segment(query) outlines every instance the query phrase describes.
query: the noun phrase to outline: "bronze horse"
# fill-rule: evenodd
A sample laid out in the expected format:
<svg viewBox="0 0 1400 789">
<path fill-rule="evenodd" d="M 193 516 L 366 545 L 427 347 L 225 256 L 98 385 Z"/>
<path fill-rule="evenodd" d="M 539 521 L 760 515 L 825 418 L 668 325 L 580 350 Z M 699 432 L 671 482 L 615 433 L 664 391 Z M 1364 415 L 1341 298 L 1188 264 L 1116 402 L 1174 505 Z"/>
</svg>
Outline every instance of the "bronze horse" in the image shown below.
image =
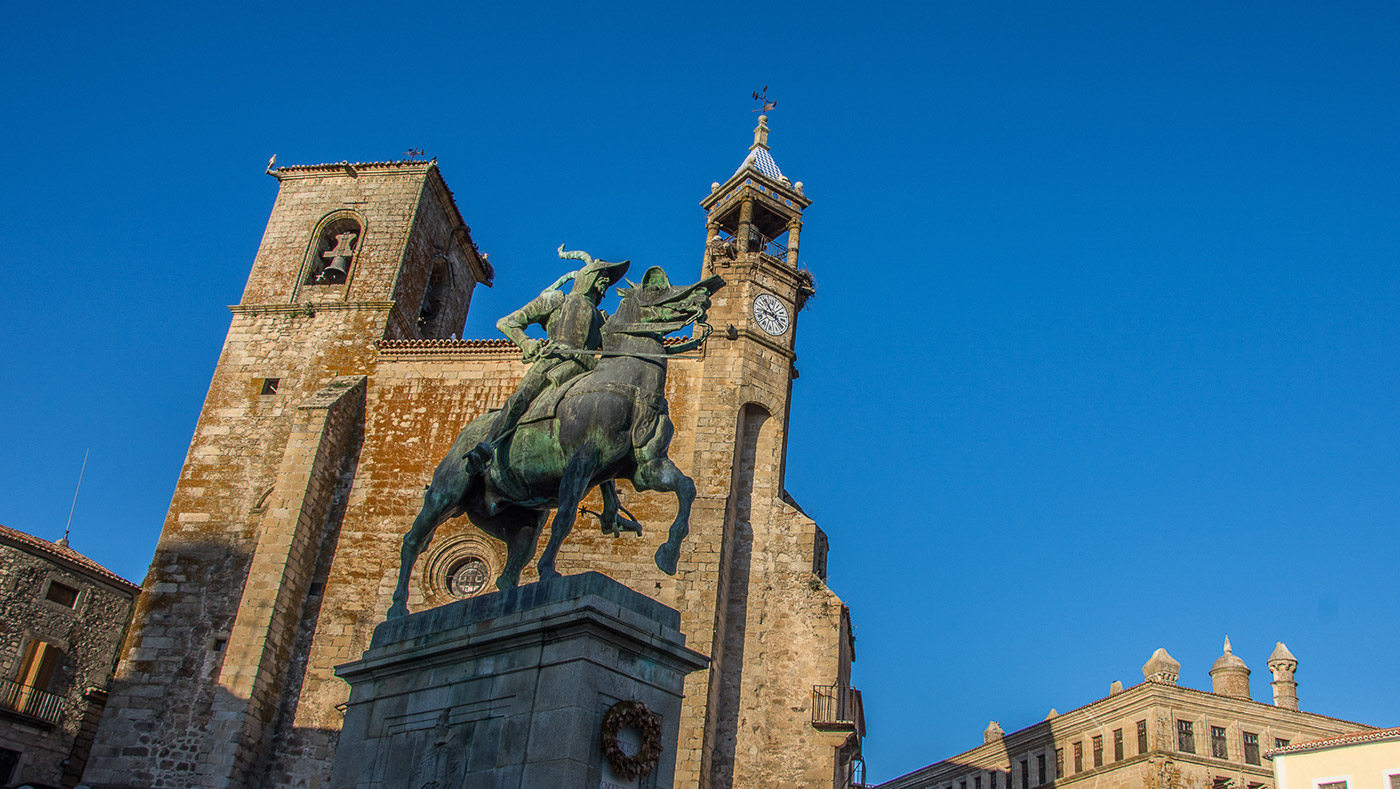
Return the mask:
<svg viewBox="0 0 1400 789">
<path fill-rule="evenodd" d="M 661 267 L 651 267 L 637 286 L 622 289 L 620 308 L 603 324 L 601 357 L 596 368 L 570 381 L 556 403 L 547 391 L 497 451 L 493 463 L 480 473 L 469 473 L 464 457 L 488 434 L 495 412 L 479 416 L 463 429 L 435 471 L 422 508 L 403 540 L 399 578 L 388 617 L 406 616 L 409 575 L 418 556 L 427 548 L 438 525 L 464 513 L 476 527 L 507 544 L 507 561 L 495 585 L 502 590 L 516 586 L 524 566 L 533 558 L 549 509 L 555 509 L 550 538 L 537 566 L 541 582 L 560 576 L 555 565 L 558 550 L 572 528 L 587 491 L 607 480 L 626 479 L 638 490 L 674 492 L 679 506 L 667 540 L 654 554 L 658 568 L 674 575 L 696 492 L 694 484 L 667 456 L 673 430 L 664 395 L 667 357 L 699 346 L 710 333 L 705 321 L 711 295 L 725 283 L 716 275 L 689 286 L 673 287 Z M 603 529 L 615 533 L 622 527 L 640 531 L 634 522 L 621 517 L 615 493 L 604 496 Z M 693 323 L 704 327 L 700 336 L 668 348 L 662 338 Z"/>
</svg>

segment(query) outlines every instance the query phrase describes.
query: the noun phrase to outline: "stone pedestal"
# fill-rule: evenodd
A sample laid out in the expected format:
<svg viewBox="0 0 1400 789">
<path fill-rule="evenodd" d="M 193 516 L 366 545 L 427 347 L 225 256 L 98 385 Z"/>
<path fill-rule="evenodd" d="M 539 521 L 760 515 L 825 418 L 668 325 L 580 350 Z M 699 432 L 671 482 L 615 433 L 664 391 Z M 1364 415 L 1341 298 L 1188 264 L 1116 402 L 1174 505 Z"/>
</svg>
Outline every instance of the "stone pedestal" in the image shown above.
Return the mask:
<svg viewBox="0 0 1400 789">
<path fill-rule="evenodd" d="M 685 647 L 677 612 L 602 575 L 590 572 L 477 597 L 380 624 L 361 660 L 339 666 L 336 671 L 352 688 L 333 768 L 334 789 L 438 789 L 556 787 L 670 787 L 672 783 L 684 676 L 708 665 L 708 658 Z M 641 701 L 662 718 L 662 753 L 658 766 L 646 776 L 626 782 L 613 774 L 601 749 L 601 723 L 610 706 L 620 701 Z"/>
</svg>

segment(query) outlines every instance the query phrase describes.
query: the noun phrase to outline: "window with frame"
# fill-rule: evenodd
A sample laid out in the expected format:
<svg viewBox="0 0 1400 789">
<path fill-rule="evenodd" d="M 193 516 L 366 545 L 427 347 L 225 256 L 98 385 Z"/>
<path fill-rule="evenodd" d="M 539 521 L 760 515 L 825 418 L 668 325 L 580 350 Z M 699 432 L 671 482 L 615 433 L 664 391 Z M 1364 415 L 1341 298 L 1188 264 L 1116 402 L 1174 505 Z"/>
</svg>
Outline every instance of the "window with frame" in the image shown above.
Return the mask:
<svg viewBox="0 0 1400 789">
<path fill-rule="evenodd" d="M 1389 789 L 1400 789 L 1400 771 L 1389 775 L 1388 777 L 1389 785 Z"/>
<path fill-rule="evenodd" d="M 1056 778 L 1062 777 L 1064 774 L 1064 755 L 1063 748 L 1057 748 L 1055 751 Z"/>
<path fill-rule="evenodd" d="M 1074 760 L 1074 769 L 1076 773 L 1083 771 L 1083 746 L 1082 742 L 1076 742 L 1073 744 Z"/>
<path fill-rule="evenodd" d="M 989 771 L 989 781 L 990 785 L 989 789 L 998 789 L 997 785 L 998 781 L 999 770 Z"/>
<path fill-rule="evenodd" d="M 1226 738 L 1226 729 L 1223 727 L 1211 726 L 1211 739 L 1212 757 L 1223 759 L 1228 759 L 1228 752 Z"/>
<path fill-rule="evenodd" d="M 18 751 L 4 748 L 0 748 L 0 784 L 9 784 L 14 777 L 14 772 L 19 763 L 22 753 Z"/>
<path fill-rule="evenodd" d="M 1275 738 L 1274 745 L 1275 748 L 1280 748 L 1287 747 L 1290 743 L 1289 739 L 1279 738 Z"/>
<path fill-rule="evenodd" d="M 1148 750 L 1147 731 L 1147 724 L 1146 720 L 1141 720 L 1136 723 L 1138 747 L 1138 755 L 1146 754 Z"/>
<path fill-rule="evenodd" d="M 967 782 L 966 780 L 962 780 L 959 785 L 959 789 L 967 789 Z"/>
<path fill-rule="evenodd" d="M 1045 784 L 1047 780 L 1046 769 L 1046 757 L 1043 753 L 1037 755 L 1037 767 L 1038 785 Z"/>
<path fill-rule="evenodd" d="M 1244 732 L 1242 734 L 1244 757 L 1245 763 L 1256 765 L 1261 765 L 1260 756 L 1258 733 Z"/>
<path fill-rule="evenodd" d="M 1178 747 L 1178 751 L 1186 753 L 1195 753 L 1193 722 L 1185 720 L 1177 720 Z"/>
<path fill-rule="evenodd" d="M 61 582 L 50 580 L 45 595 L 46 599 L 68 608 L 75 608 L 79 593 L 78 590 Z"/>
<path fill-rule="evenodd" d="M 1103 739 L 1102 735 L 1097 735 L 1093 737 L 1093 751 L 1094 767 L 1099 767 L 1103 766 Z"/>
<path fill-rule="evenodd" d="M 33 640 L 28 644 L 16 678 L 18 684 L 24 688 L 42 691 L 49 691 L 53 683 L 54 675 L 62 653 L 57 646 L 43 641 Z"/>
<path fill-rule="evenodd" d="M 1348 783 L 1344 780 L 1336 781 L 1317 784 L 1317 789 L 1348 789 Z"/>
<path fill-rule="evenodd" d="M 982 789 L 982 777 L 980 774 L 974 777 L 974 789 Z"/>
<path fill-rule="evenodd" d="M 1114 761 L 1120 761 L 1124 759 L 1124 736 L 1122 728 L 1113 730 L 1114 746 Z"/>
<path fill-rule="evenodd" d="M 1027 758 L 1020 761 L 1021 773 L 1021 784 L 1023 788 L 1029 787 L 1029 763 Z"/>
</svg>

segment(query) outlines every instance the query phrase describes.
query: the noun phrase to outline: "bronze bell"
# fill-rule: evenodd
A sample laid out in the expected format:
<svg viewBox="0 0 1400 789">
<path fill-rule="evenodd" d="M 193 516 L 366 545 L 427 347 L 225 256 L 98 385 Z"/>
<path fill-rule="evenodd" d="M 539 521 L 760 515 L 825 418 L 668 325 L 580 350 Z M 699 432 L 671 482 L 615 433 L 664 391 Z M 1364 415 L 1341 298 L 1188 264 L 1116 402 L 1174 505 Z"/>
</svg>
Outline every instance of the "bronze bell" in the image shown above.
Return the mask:
<svg viewBox="0 0 1400 789">
<path fill-rule="evenodd" d="M 349 257 L 337 255 L 331 261 L 322 271 L 318 277 L 318 281 L 330 284 L 339 284 L 345 282 L 348 272 Z"/>
<path fill-rule="evenodd" d="M 321 271 L 317 278 L 317 283 L 335 284 L 344 283 L 347 277 L 350 258 L 354 253 L 352 245 L 358 234 L 348 232 L 335 235 L 336 243 L 334 248 L 322 253 L 323 258 L 330 258 L 331 262 Z"/>
</svg>

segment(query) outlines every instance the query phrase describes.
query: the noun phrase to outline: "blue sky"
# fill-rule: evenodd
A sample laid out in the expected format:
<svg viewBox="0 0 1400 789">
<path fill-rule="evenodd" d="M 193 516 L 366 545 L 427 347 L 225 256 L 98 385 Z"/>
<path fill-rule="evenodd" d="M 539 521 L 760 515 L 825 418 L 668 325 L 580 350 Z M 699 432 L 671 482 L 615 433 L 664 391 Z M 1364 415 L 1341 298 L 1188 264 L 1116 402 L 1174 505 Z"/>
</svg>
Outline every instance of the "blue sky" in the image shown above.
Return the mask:
<svg viewBox="0 0 1400 789">
<path fill-rule="evenodd" d="M 73 545 L 134 580 L 143 577 L 220 347 L 276 192 L 264 163 L 385 160 L 417 147 L 437 158 L 467 220 L 499 271 L 497 287 L 478 293 L 466 335 L 491 336 L 491 322 L 556 276 L 558 243 L 687 273 L 697 268 L 705 229 L 697 202 L 744 158 L 754 120 L 748 92 L 770 85 L 773 155 L 812 198 L 801 245 L 820 292 L 801 317 L 787 487 L 831 536 L 831 585 L 851 604 L 859 633 L 855 681 L 866 692 L 869 776 L 884 779 L 976 745 L 989 718 L 1011 731 L 1105 695 L 1112 679 L 1133 683 L 1151 651 L 1163 645 L 1183 663 L 1183 683 L 1202 688 L 1225 633 L 1254 671 L 1255 698 L 1270 698 L 1264 659 L 1279 639 L 1297 655 L 1303 709 L 1373 724 L 1400 725 L 1399 629 L 1394 601 L 1400 444 L 1399 224 L 1400 12 L 1389 3 L 935 3 L 739 4 L 334 4 L 11 5 L 0 23 L 0 143 L 11 158 L 0 200 L 0 304 L 9 326 L 1 346 L 0 523 L 53 539 L 61 535 L 85 448 L 93 450 L 74 518 Z"/>
</svg>

